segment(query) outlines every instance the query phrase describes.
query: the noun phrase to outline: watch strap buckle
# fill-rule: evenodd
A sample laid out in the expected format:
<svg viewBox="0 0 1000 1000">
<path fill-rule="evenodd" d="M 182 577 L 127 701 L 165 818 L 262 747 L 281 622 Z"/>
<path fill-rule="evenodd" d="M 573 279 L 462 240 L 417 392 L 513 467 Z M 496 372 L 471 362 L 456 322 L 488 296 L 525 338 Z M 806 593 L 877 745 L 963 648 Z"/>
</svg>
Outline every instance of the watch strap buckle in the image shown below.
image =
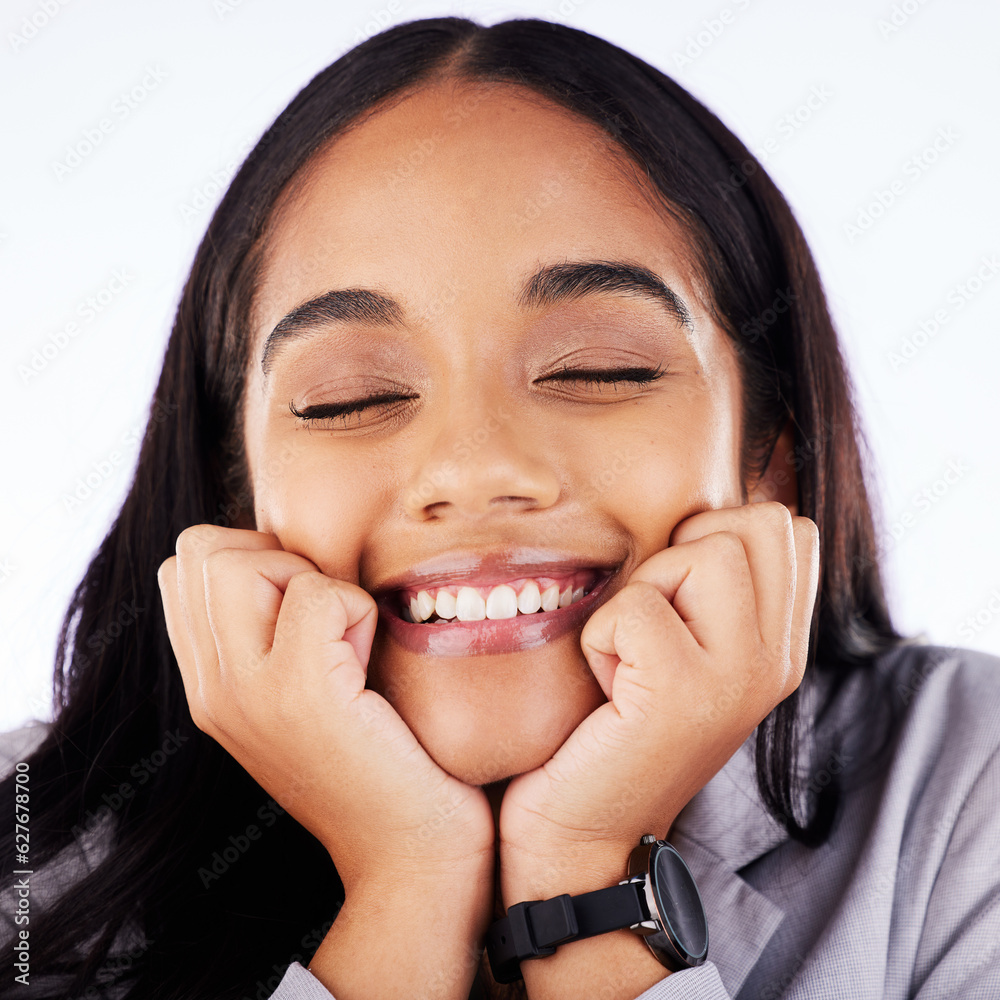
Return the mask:
<svg viewBox="0 0 1000 1000">
<path fill-rule="evenodd" d="M 564 894 L 545 901 L 535 900 L 523 901 L 510 907 L 506 916 L 495 922 L 488 932 L 486 945 L 493 977 L 499 983 L 511 983 L 521 978 L 520 960 L 547 956 L 554 953 L 557 945 L 576 938 L 580 932 L 571 896 Z"/>
<path fill-rule="evenodd" d="M 510 921 L 510 929 L 517 953 L 523 957 L 541 957 L 553 954 L 557 946 L 578 937 L 579 929 L 572 899 L 568 893 L 545 900 L 521 902 L 511 907 L 507 914 Z"/>
</svg>

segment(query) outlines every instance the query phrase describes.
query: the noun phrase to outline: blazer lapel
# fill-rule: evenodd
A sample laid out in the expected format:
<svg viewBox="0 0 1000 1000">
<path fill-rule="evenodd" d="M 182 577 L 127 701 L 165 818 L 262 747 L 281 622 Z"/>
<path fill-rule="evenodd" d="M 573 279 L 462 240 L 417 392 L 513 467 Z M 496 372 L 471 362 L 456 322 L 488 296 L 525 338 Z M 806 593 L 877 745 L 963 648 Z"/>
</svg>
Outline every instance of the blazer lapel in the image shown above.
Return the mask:
<svg viewBox="0 0 1000 1000">
<path fill-rule="evenodd" d="M 790 837 L 768 813 L 758 795 L 754 763 L 755 731 L 724 767 L 692 799 L 675 820 L 667 839 L 678 849 L 693 874 L 706 910 L 709 932 L 709 958 L 718 967 L 720 978 L 731 996 L 735 997 L 784 917 L 785 911 L 751 886 L 737 872 Z"/>
</svg>

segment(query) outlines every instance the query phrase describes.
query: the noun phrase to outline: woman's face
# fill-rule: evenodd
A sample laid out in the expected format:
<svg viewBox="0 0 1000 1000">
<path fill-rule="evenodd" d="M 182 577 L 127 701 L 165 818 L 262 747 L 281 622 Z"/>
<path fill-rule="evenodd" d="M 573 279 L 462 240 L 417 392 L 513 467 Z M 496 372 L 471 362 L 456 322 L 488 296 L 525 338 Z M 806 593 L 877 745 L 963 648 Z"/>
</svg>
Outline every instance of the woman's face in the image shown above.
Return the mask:
<svg viewBox="0 0 1000 1000">
<path fill-rule="evenodd" d="M 539 766 L 604 698 L 578 647 L 583 622 L 648 557 L 667 546 L 673 527 L 693 512 L 745 502 L 739 471 L 741 389 L 735 353 L 701 298 L 684 230 L 649 203 L 635 171 L 596 127 L 518 87 L 443 84 L 423 88 L 350 130 L 317 156 L 277 213 L 257 295 L 245 412 L 245 437 L 258 530 L 274 533 L 284 548 L 311 559 L 324 574 L 360 585 L 380 602 L 368 684 L 387 697 L 437 763 L 459 778 L 480 785 Z"/>
</svg>

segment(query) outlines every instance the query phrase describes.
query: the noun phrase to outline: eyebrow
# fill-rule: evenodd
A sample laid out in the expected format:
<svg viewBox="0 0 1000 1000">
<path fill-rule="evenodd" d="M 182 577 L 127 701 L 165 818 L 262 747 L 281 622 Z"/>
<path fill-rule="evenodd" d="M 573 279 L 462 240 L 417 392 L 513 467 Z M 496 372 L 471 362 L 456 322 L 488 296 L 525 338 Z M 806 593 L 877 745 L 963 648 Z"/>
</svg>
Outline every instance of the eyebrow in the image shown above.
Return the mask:
<svg viewBox="0 0 1000 1000">
<path fill-rule="evenodd" d="M 693 330 L 692 314 L 685 303 L 661 278 L 648 268 L 627 261 L 589 260 L 544 265 L 525 280 L 515 301 L 523 309 L 536 308 L 591 295 L 612 293 L 637 296 L 653 302 L 665 309 L 672 319 L 688 330 Z M 372 289 L 353 288 L 328 291 L 293 309 L 278 322 L 266 339 L 261 355 L 261 368 L 265 375 L 269 373 L 274 354 L 286 340 L 317 332 L 321 328 L 343 322 L 355 321 L 377 326 L 398 327 L 405 325 L 405 311 L 396 299 Z"/>
</svg>

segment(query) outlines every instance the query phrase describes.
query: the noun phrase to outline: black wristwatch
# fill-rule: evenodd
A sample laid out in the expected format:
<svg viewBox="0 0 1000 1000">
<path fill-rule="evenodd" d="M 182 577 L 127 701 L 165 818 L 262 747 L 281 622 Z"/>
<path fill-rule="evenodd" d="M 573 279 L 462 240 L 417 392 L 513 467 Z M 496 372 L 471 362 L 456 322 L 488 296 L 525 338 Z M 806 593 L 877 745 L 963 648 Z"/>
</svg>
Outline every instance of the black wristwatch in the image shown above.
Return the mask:
<svg viewBox="0 0 1000 1000">
<path fill-rule="evenodd" d="M 685 862 L 671 845 L 647 833 L 630 855 L 627 878 L 617 885 L 576 896 L 565 894 L 542 901 L 526 901 L 511 905 L 506 916 L 494 922 L 487 933 L 486 948 L 494 980 L 499 983 L 512 983 L 521 978 L 520 961 L 554 954 L 557 945 L 626 927 L 643 937 L 655 958 L 673 972 L 701 965 L 707 958 L 708 932 L 705 911 L 696 884 Z"/>
</svg>

